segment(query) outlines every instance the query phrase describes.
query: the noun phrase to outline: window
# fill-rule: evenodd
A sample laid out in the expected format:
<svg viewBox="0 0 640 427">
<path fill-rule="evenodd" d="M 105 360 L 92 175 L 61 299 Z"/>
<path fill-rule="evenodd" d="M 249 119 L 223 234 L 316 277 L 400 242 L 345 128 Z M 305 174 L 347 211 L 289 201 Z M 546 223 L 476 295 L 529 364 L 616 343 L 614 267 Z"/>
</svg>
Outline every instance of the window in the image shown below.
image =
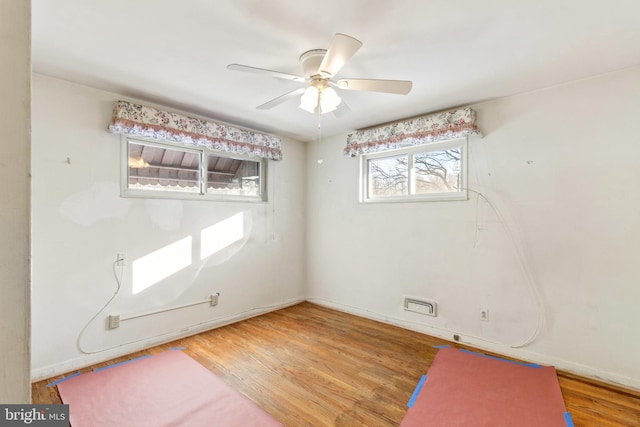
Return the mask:
<svg viewBox="0 0 640 427">
<path fill-rule="evenodd" d="M 438 200 L 467 200 L 466 181 L 466 150 L 467 140 L 465 138 L 450 141 L 426 144 L 361 156 L 361 202 L 431 201 Z"/>
<path fill-rule="evenodd" d="M 151 142 L 143 139 L 123 136 L 122 187 L 122 195 L 129 197 L 150 197 L 246 201 L 266 201 L 265 182 L 265 160 L 218 152 L 206 148 L 192 147 L 188 148 L 168 143 Z"/>
</svg>

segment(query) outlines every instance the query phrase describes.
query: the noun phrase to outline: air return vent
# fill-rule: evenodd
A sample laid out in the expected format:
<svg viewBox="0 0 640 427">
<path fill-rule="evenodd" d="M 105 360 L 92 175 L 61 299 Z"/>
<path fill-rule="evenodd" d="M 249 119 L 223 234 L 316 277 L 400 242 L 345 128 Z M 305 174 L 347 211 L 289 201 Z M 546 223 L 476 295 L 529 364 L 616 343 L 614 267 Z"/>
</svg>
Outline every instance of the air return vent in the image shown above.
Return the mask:
<svg viewBox="0 0 640 427">
<path fill-rule="evenodd" d="M 437 306 L 436 302 L 420 298 L 404 296 L 403 300 L 403 304 L 404 310 L 414 312 L 421 314 L 435 317 L 437 314 Z"/>
</svg>

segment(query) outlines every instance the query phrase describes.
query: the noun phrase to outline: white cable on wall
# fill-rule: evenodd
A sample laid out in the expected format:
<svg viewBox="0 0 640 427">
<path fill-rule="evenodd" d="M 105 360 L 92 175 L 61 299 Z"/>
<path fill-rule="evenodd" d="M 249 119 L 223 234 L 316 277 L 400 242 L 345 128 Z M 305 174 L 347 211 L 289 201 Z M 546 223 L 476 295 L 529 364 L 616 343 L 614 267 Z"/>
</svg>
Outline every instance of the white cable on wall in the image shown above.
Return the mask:
<svg viewBox="0 0 640 427">
<path fill-rule="evenodd" d="M 536 323 L 535 329 L 529 337 L 522 343 L 509 345 L 510 347 L 515 348 L 523 347 L 529 344 L 535 340 L 542 330 L 544 326 L 546 316 L 541 294 L 528 266 L 527 262 L 522 254 L 516 239 L 507 224 L 499 210 L 493 204 L 484 194 L 468 187 L 466 190 L 476 194 L 478 198 L 482 198 L 492 209 L 508 238 L 511 248 L 514 253 L 527 284 L 528 289 L 534 298 L 537 310 Z M 477 211 L 478 207 L 476 203 L 476 232 L 478 235 L 479 229 Z M 495 343 L 495 342 L 478 337 L 472 337 L 474 338 Z M 474 242 L 474 247 L 477 242 L 477 236 Z"/>
<path fill-rule="evenodd" d="M 507 346 L 511 348 L 520 348 L 528 345 L 536 339 L 544 328 L 546 314 L 541 292 L 536 281 L 534 279 L 529 266 L 519 247 L 518 242 L 498 208 L 492 203 L 486 195 L 481 192 L 471 188 L 464 189 L 477 195 L 475 211 L 476 231 L 473 245 L 475 249 L 480 237 L 479 214 L 479 200 L 482 199 L 487 203 L 496 216 L 509 241 L 510 247 L 514 254 L 518 264 L 519 268 L 525 279 L 527 290 L 532 294 L 536 308 L 536 322 L 534 330 L 524 341 L 510 344 L 496 341 L 474 335 L 461 333 L 461 335 L 480 341 L 499 346 Z M 422 322 L 413 321 L 385 315 L 377 312 L 346 304 L 342 304 L 331 300 L 320 298 L 308 298 L 309 301 L 323 301 L 331 304 L 350 308 L 361 312 L 374 314 L 378 319 L 384 319 L 396 324 L 401 323 L 418 325 L 439 330 L 448 333 L 453 331 L 440 327 L 426 324 Z M 475 179 L 479 186 L 479 180 L 478 171 L 475 169 Z M 473 151 L 469 148 L 470 155 L 473 157 Z"/>
<path fill-rule="evenodd" d="M 123 278 L 125 268 L 124 263 L 121 267 L 119 276 L 116 271 L 117 263 L 122 260 L 118 260 L 113 263 L 113 272 L 116 280 L 117 286 L 115 291 L 105 304 L 98 310 L 85 325 L 81 331 L 77 339 L 77 346 L 80 351 L 85 354 L 95 354 L 134 344 L 145 341 L 152 341 L 164 337 L 173 335 L 180 332 L 214 322 L 216 322 L 216 326 L 220 326 L 238 320 L 244 320 L 237 317 L 242 316 L 247 318 L 262 314 L 267 310 L 283 308 L 291 303 L 276 304 L 253 307 L 234 314 L 204 321 L 174 329 L 170 331 L 134 340 L 108 347 L 95 350 L 87 350 L 82 345 L 82 339 L 87 329 L 115 298 L 122 288 Z M 148 315 L 144 314 L 140 316 L 133 316 L 120 320 L 131 320 Z M 198 302 L 194 304 L 200 304 L 204 302 Z"/>
<path fill-rule="evenodd" d="M 106 308 L 115 298 L 118 294 L 121 288 L 122 283 L 124 275 L 124 268 L 125 270 L 124 262 L 121 263 L 120 276 L 117 275 L 116 268 L 117 264 L 123 260 L 116 260 L 112 266 L 113 273 L 115 277 L 117 286 L 116 290 L 106 303 L 95 314 L 85 325 L 78 336 L 76 343 L 78 348 L 82 353 L 87 354 L 94 354 L 105 350 L 92 351 L 88 351 L 83 348 L 82 343 L 82 338 L 84 334 L 89 326 Z"/>
<path fill-rule="evenodd" d="M 521 250 L 516 238 L 510 229 L 500 210 L 492 203 L 486 195 L 479 191 L 468 187 L 466 190 L 476 194 L 476 234 L 474 240 L 474 249 L 479 239 L 480 231 L 478 211 L 479 212 L 478 204 L 481 197 L 487 203 L 494 213 L 507 237 L 520 269 L 525 279 L 528 289 L 533 296 L 537 311 L 535 328 L 531 335 L 522 343 L 508 345 L 513 348 L 523 347 L 531 343 L 537 338 L 544 327 L 546 315 L 544 304 L 539 286 L 532 275 L 531 270 Z M 474 174 L 477 187 L 481 186 L 478 168 L 474 166 Z M 469 154 L 474 165 L 477 165 L 477 159 L 474 159 L 474 151 L 469 143 Z M 477 337 L 471 337 L 496 344 L 501 344 L 495 342 Z"/>
</svg>

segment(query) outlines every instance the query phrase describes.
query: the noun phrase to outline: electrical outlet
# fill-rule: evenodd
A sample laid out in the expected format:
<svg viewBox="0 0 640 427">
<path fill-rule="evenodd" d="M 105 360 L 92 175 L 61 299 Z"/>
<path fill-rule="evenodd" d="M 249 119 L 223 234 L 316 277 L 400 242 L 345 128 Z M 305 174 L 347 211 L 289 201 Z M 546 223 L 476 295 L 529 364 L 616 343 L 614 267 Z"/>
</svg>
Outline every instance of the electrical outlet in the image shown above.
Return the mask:
<svg viewBox="0 0 640 427">
<path fill-rule="evenodd" d="M 211 294 L 210 296 L 210 300 L 211 306 L 216 306 L 218 303 L 218 299 L 219 295 L 217 294 Z"/>
<path fill-rule="evenodd" d="M 119 266 L 126 266 L 127 264 L 127 254 L 125 253 L 117 253 L 116 265 Z"/>
<path fill-rule="evenodd" d="M 481 309 L 480 314 L 480 320 L 483 321 L 489 321 L 489 310 L 487 309 Z"/>
<path fill-rule="evenodd" d="M 114 329 L 119 327 L 120 325 L 120 315 L 116 314 L 114 314 L 109 316 L 108 321 L 109 329 Z"/>
</svg>

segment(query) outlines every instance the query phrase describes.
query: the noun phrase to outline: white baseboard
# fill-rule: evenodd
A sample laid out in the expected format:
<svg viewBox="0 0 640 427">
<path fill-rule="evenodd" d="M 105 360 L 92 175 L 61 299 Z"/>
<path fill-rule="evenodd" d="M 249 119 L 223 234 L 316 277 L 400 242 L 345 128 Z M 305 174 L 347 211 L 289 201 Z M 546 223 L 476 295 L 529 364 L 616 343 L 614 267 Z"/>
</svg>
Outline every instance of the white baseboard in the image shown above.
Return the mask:
<svg viewBox="0 0 640 427">
<path fill-rule="evenodd" d="M 493 346 L 484 341 L 468 337 L 456 331 L 449 331 L 424 325 L 424 328 L 416 328 L 415 324 L 364 309 L 331 301 L 321 298 L 308 297 L 307 301 L 316 304 L 361 317 L 367 318 L 388 324 L 450 341 L 454 333 L 461 337 L 460 343 L 469 345 L 479 349 L 542 365 L 553 366 L 560 370 L 588 378 L 640 391 L 640 379 L 636 379 L 619 375 L 563 359 L 534 352 L 521 348 L 515 348 L 507 346 Z"/>
<path fill-rule="evenodd" d="M 193 335 L 240 321 L 244 320 L 294 305 L 305 301 L 304 297 L 290 299 L 278 304 L 270 305 L 247 310 L 203 323 L 183 328 L 177 331 L 146 341 L 143 340 L 129 345 L 124 345 L 111 350 L 105 351 L 98 354 L 84 355 L 77 358 L 35 369 L 31 373 L 31 381 L 35 382 L 80 369 L 155 346 Z"/>
</svg>

